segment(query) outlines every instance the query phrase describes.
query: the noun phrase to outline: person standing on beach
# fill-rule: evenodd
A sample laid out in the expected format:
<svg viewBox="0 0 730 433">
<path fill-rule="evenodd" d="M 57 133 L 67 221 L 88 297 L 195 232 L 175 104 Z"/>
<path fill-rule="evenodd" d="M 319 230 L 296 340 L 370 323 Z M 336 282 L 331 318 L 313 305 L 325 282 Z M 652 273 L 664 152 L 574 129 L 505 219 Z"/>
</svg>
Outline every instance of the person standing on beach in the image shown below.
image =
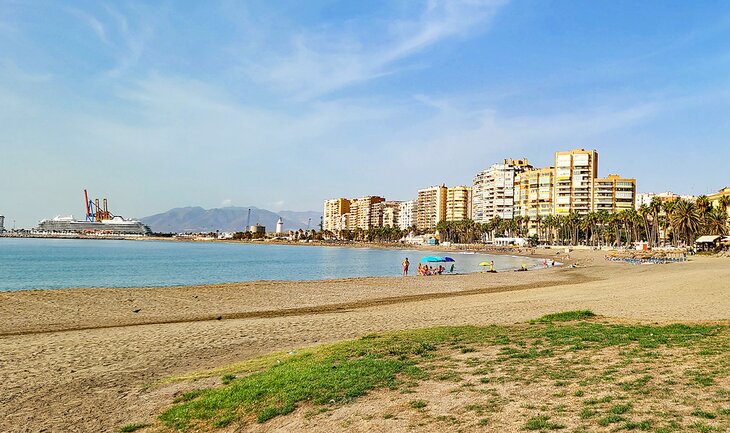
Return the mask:
<svg viewBox="0 0 730 433">
<path fill-rule="evenodd" d="M 406 257 L 402 263 L 403 269 L 403 276 L 408 276 L 409 265 L 410 265 L 408 258 Z"/>
<path fill-rule="evenodd" d="M 494 261 L 493 260 L 491 261 L 490 262 L 489 268 L 490 266 L 490 272 L 494 272 Z"/>
</svg>

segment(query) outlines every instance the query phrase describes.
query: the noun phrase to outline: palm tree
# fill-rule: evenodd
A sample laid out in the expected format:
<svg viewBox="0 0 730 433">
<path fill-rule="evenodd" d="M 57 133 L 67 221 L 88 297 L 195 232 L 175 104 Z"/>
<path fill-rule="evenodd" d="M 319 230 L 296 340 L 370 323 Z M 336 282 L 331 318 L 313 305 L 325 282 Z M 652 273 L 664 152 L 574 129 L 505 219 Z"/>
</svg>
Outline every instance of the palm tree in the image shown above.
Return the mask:
<svg viewBox="0 0 730 433">
<path fill-rule="evenodd" d="M 677 200 L 674 205 L 669 219 L 672 229 L 673 234 L 685 241 L 685 245 L 690 245 L 694 239 L 694 235 L 701 229 L 702 217 L 699 206 L 693 202 L 685 200 Z"/>
<path fill-rule="evenodd" d="M 644 232 L 646 236 L 646 240 L 651 246 L 650 225 L 650 220 L 652 212 L 649 206 L 643 203 L 638 210 L 638 214 L 642 219 L 643 224 Z"/>
<path fill-rule="evenodd" d="M 705 219 L 704 223 L 706 232 L 707 234 L 716 235 L 728 235 L 728 228 L 727 223 L 728 217 L 727 212 L 718 208 L 713 208 L 705 215 Z"/>
<path fill-rule="evenodd" d="M 719 198 L 718 203 L 719 207 L 722 211 L 727 213 L 728 208 L 730 208 L 730 195 L 726 195 Z"/>
<path fill-rule="evenodd" d="M 650 244 L 653 247 L 658 241 L 659 215 L 661 211 L 661 202 L 658 197 L 653 197 L 649 205 L 649 208 L 651 212 L 651 218 L 652 222 L 651 229 L 652 230 Z"/>
<path fill-rule="evenodd" d="M 700 195 L 696 200 L 696 205 L 701 215 L 704 216 L 709 210 L 711 206 L 711 204 L 707 196 L 705 195 Z"/>
</svg>

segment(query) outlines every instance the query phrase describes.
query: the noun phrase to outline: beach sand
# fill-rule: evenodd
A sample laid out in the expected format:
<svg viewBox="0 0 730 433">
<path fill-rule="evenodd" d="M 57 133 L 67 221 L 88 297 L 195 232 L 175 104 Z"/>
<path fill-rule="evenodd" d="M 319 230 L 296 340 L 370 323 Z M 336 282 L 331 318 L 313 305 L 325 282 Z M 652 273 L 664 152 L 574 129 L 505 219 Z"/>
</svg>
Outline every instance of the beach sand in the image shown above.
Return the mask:
<svg viewBox="0 0 730 433">
<path fill-rule="evenodd" d="M 267 353 L 362 336 L 368 333 L 442 325 L 516 323 L 557 311 L 588 309 L 617 321 L 646 322 L 727 322 L 730 317 L 730 260 L 710 257 L 693 257 L 690 262 L 665 265 L 632 265 L 603 261 L 603 252 L 575 251 L 570 255 L 580 265 L 538 271 L 432 277 L 370 278 L 307 282 L 265 282 L 151 289 L 85 289 L 7 292 L 0 294 L 0 431 L 17 432 L 56 431 L 116 431 L 125 423 L 150 421 L 171 402 L 173 395 L 190 383 L 148 387 L 170 375 L 211 368 Z"/>
</svg>

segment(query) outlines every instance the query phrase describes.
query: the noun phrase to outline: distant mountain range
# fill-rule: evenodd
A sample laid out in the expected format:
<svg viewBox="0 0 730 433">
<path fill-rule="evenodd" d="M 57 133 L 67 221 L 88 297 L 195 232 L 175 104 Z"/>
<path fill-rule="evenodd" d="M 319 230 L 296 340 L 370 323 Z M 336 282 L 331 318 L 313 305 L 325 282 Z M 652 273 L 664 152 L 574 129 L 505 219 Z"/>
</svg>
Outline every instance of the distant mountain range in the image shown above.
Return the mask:
<svg viewBox="0 0 730 433">
<path fill-rule="evenodd" d="M 244 231 L 247 221 L 249 207 L 230 207 L 210 209 L 205 209 L 201 207 L 184 207 L 172 209 L 163 213 L 141 218 L 142 222 L 148 226 L 153 232 L 160 233 L 202 232 L 211 231 L 231 232 Z M 285 211 L 275 212 L 250 206 L 251 211 L 250 224 L 260 224 L 266 226 L 267 231 L 274 231 L 279 217 L 283 219 L 284 231 L 306 229 L 310 217 L 311 219 L 310 229 L 319 229 L 321 213 L 315 212 L 307 212 Z"/>
</svg>

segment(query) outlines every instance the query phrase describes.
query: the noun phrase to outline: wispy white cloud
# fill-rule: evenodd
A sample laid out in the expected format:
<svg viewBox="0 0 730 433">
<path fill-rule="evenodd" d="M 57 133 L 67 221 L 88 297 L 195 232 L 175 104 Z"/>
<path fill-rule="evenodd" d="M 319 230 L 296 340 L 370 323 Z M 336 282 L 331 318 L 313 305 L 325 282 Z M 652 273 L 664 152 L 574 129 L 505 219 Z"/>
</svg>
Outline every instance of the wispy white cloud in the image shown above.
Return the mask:
<svg viewBox="0 0 730 433">
<path fill-rule="evenodd" d="M 451 1 L 431 0 L 416 19 L 399 19 L 383 24 L 381 34 L 376 33 L 369 25 L 366 31 L 347 30 L 301 31 L 291 36 L 289 46 L 285 51 L 259 60 L 247 69 L 254 79 L 282 89 L 304 99 L 328 93 L 352 85 L 395 73 L 402 67 L 401 61 L 449 38 L 465 35 L 488 28 L 490 21 L 506 1 L 500 0 L 459 0 Z"/>
<path fill-rule="evenodd" d="M 107 37 L 107 33 L 105 25 L 101 21 L 91 14 L 84 11 L 76 8 L 68 7 L 66 9 L 69 13 L 77 18 L 85 25 L 98 37 L 100 41 L 108 45 L 111 43 Z"/>
</svg>

